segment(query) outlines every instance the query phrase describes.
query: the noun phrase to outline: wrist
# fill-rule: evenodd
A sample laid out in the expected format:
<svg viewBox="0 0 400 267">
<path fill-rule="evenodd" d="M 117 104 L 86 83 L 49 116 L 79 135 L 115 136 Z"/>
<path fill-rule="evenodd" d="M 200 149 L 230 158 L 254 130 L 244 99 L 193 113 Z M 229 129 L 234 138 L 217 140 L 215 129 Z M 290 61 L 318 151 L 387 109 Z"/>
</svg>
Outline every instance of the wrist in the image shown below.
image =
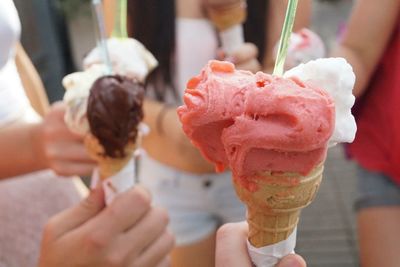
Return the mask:
<svg viewBox="0 0 400 267">
<path fill-rule="evenodd" d="M 32 152 L 31 157 L 35 160 L 37 169 L 44 169 L 49 167 L 48 162 L 45 151 L 45 142 L 44 127 L 43 122 L 39 123 L 33 124 L 30 130 L 30 136 L 29 141 L 30 139 L 31 154 Z"/>
</svg>

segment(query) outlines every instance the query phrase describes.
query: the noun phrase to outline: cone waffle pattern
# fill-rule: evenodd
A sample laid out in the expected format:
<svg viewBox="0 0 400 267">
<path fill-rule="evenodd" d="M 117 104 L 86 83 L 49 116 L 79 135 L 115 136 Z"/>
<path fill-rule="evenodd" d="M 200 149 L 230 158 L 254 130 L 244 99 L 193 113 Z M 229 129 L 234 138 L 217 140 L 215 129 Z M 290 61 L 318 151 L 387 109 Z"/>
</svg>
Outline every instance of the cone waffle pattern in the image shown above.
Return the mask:
<svg viewBox="0 0 400 267">
<path fill-rule="evenodd" d="M 298 224 L 300 214 L 301 210 L 312 202 L 315 197 L 322 179 L 323 165 L 316 167 L 308 176 L 302 176 L 292 173 L 285 173 L 277 175 L 273 175 L 269 173 L 262 174 L 262 179 L 255 179 L 258 189 L 254 192 L 250 191 L 239 183 L 237 179 L 234 179 L 234 183 L 235 189 L 239 197 L 247 206 L 247 220 L 249 224 L 249 240 L 252 245 L 256 247 L 261 247 L 279 242 L 288 238 Z"/>
<path fill-rule="evenodd" d="M 133 152 L 136 147 L 134 143 L 130 143 L 126 146 L 125 151 L 126 156 L 122 158 L 112 158 L 104 155 L 104 149 L 96 137 L 90 134 L 85 137 L 84 143 L 87 150 L 89 154 L 93 159 L 97 161 L 99 169 L 99 174 L 101 179 L 103 180 L 114 175 L 124 168 L 124 167 L 129 161 L 132 157 Z"/>
</svg>

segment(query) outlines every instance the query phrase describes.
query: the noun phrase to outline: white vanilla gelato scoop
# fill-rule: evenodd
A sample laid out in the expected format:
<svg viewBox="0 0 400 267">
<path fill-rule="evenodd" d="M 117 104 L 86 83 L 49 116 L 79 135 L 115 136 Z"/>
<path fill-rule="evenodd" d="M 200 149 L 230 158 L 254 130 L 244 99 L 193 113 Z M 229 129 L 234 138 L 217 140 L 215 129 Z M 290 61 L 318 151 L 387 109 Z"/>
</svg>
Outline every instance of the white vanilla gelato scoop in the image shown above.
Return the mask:
<svg viewBox="0 0 400 267">
<path fill-rule="evenodd" d="M 355 75 L 351 66 L 344 58 L 324 58 L 315 60 L 302 64 L 284 73 L 284 77 L 297 77 L 304 81 L 315 85 L 322 88 L 330 94 L 334 100 L 335 104 L 335 111 L 336 115 L 334 132 L 329 141 L 329 146 L 344 142 L 350 143 L 354 140 L 357 127 L 353 116 L 351 113 L 351 109 L 355 102 L 355 98 L 352 92 L 355 82 Z"/>
<path fill-rule="evenodd" d="M 100 77 L 103 76 L 106 70 L 104 65 L 93 65 L 88 69 L 82 72 L 76 72 L 68 75 L 64 77 L 62 83 L 67 92 L 64 95 L 64 101 L 67 105 L 67 107 L 64 119 L 66 123 L 70 130 L 78 134 L 84 135 L 89 132 L 89 126 L 86 115 L 87 106 L 87 102 L 92 84 Z"/>
<path fill-rule="evenodd" d="M 137 79 L 141 82 L 143 82 L 147 76 L 158 64 L 157 60 L 154 57 L 139 41 L 131 38 L 111 38 L 107 40 L 108 53 L 109 51 L 113 72 L 113 73 Z M 85 69 L 94 64 L 103 64 L 102 55 L 100 49 L 96 46 L 88 55 L 84 60 L 83 63 Z"/>
</svg>

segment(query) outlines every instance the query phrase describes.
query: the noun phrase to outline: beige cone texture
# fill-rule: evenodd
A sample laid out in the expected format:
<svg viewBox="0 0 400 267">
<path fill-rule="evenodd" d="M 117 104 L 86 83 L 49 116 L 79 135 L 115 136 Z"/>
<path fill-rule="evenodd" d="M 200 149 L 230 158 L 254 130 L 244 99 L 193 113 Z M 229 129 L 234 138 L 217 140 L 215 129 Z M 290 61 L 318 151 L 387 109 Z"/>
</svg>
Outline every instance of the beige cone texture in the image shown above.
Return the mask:
<svg viewBox="0 0 400 267">
<path fill-rule="evenodd" d="M 254 193 L 248 190 L 240 184 L 237 179 L 234 179 L 234 185 L 238 196 L 247 206 L 247 220 L 249 224 L 249 240 L 252 245 L 256 247 L 261 247 L 277 243 L 288 238 L 298 224 L 300 214 L 301 210 L 312 202 L 315 197 L 321 182 L 323 169 L 323 163 L 317 167 L 308 176 L 300 176 L 294 173 L 273 174 L 269 173 L 263 173 L 264 179 L 256 179 L 257 189 Z"/>
<path fill-rule="evenodd" d="M 124 167 L 129 161 L 132 157 L 134 151 L 136 147 L 134 143 L 128 143 L 125 149 L 125 154 L 128 156 L 121 158 L 112 158 L 104 155 L 104 149 L 96 137 L 92 134 L 88 134 L 85 138 L 84 143 L 87 151 L 92 158 L 97 161 L 99 169 L 99 174 L 101 179 L 103 180 L 114 175 L 124 168 Z"/>
</svg>

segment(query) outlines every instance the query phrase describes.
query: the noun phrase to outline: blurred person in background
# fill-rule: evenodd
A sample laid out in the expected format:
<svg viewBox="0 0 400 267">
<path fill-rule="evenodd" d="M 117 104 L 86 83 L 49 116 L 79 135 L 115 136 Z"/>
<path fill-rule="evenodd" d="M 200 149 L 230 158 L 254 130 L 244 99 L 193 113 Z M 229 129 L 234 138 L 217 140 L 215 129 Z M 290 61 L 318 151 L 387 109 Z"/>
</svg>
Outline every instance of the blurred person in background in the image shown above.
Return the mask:
<svg viewBox="0 0 400 267">
<path fill-rule="evenodd" d="M 0 258 L 6 266 L 32 266 L 36 263 L 39 251 L 39 244 L 44 224 L 50 216 L 79 202 L 81 198 L 81 190 L 85 189 L 78 179 L 55 179 L 56 175 L 49 168 L 62 175 L 83 174 L 89 174 L 94 165 L 85 152 L 79 137 L 69 132 L 64 123 L 63 118 L 64 106 L 59 104 L 49 108 L 45 94 L 37 88 L 43 89 L 40 80 L 35 70 L 18 41 L 21 29 L 17 12 L 12 0 L 2 0 L 0 4 L 0 144 L 1 151 L 0 160 Z M 26 95 L 30 97 L 31 103 Z M 43 120 L 40 115 L 44 115 Z"/>
<path fill-rule="evenodd" d="M 357 99 L 354 111 L 358 128 L 355 141 L 347 147 L 350 155 L 358 164 L 358 183 L 359 195 L 356 201 L 357 218 L 361 263 L 363 267 L 371 267 L 380 266 L 391 267 L 400 266 L 400 170 L 400 64 L 400 0 L 386 0 L 378 1 L 370 0 L 361 0 L 356 3 L 343 38 L 333 53 L 334 56 L 345 57 L 353 66 L 356 76 L 356 81 L 354 92 Z"/>
<path fill-rule="evenodd" d="M 272 50 L 279 38 L 285 14 L 287 1 L 275 1 L 251 0 L 247 1 L 248 18 L 244 26 L 245 38 L 246 42 L 230 55 L 225 55 L 219 49 L 219 42 L 216 30 L 207 16 L 202 0 L 145 0 L 128 0 L 129 20 L 128 27 L 131 36 L 144 44 L 153 54 L 159 62 L 159 66 L 148 79 L 147 86 L 148 97 L 144 104 L 145 122 L 151 129 L 150 133 L 144 140 L 143 146 L 148 153 L 142 159 L 140 171 L 141 181 L 153 194 L 155 202 L 168 210 L 171 220 L 170 227 L 176 238 L 177 246 L 172 255 L 172 266 L 214 266 L 215 258 L 215 233 L 218 226 L 223 223 L 244 220 L 245 209 L 236 196 L 232 185 L 230 172 L 215 174 L 213 166 L 202 158 L 198 150 L 192 146 L 182 130 L 175 108 L 181 104 L 184 89 L 188 80 L 199 73 L 202 67 L 211 59 L 226 59 L 232 61 L 237 68 L 253 71 L 268 70 L 273 68 Z M 295 30 L 306 27 L 309 23 L 311 1 L 304 0 L 299 2 L 298 13 L 296 20 Z M 115 0 L 105 0 L 105 8 L 108 23 L 113 20 Z"/>
</svg>

